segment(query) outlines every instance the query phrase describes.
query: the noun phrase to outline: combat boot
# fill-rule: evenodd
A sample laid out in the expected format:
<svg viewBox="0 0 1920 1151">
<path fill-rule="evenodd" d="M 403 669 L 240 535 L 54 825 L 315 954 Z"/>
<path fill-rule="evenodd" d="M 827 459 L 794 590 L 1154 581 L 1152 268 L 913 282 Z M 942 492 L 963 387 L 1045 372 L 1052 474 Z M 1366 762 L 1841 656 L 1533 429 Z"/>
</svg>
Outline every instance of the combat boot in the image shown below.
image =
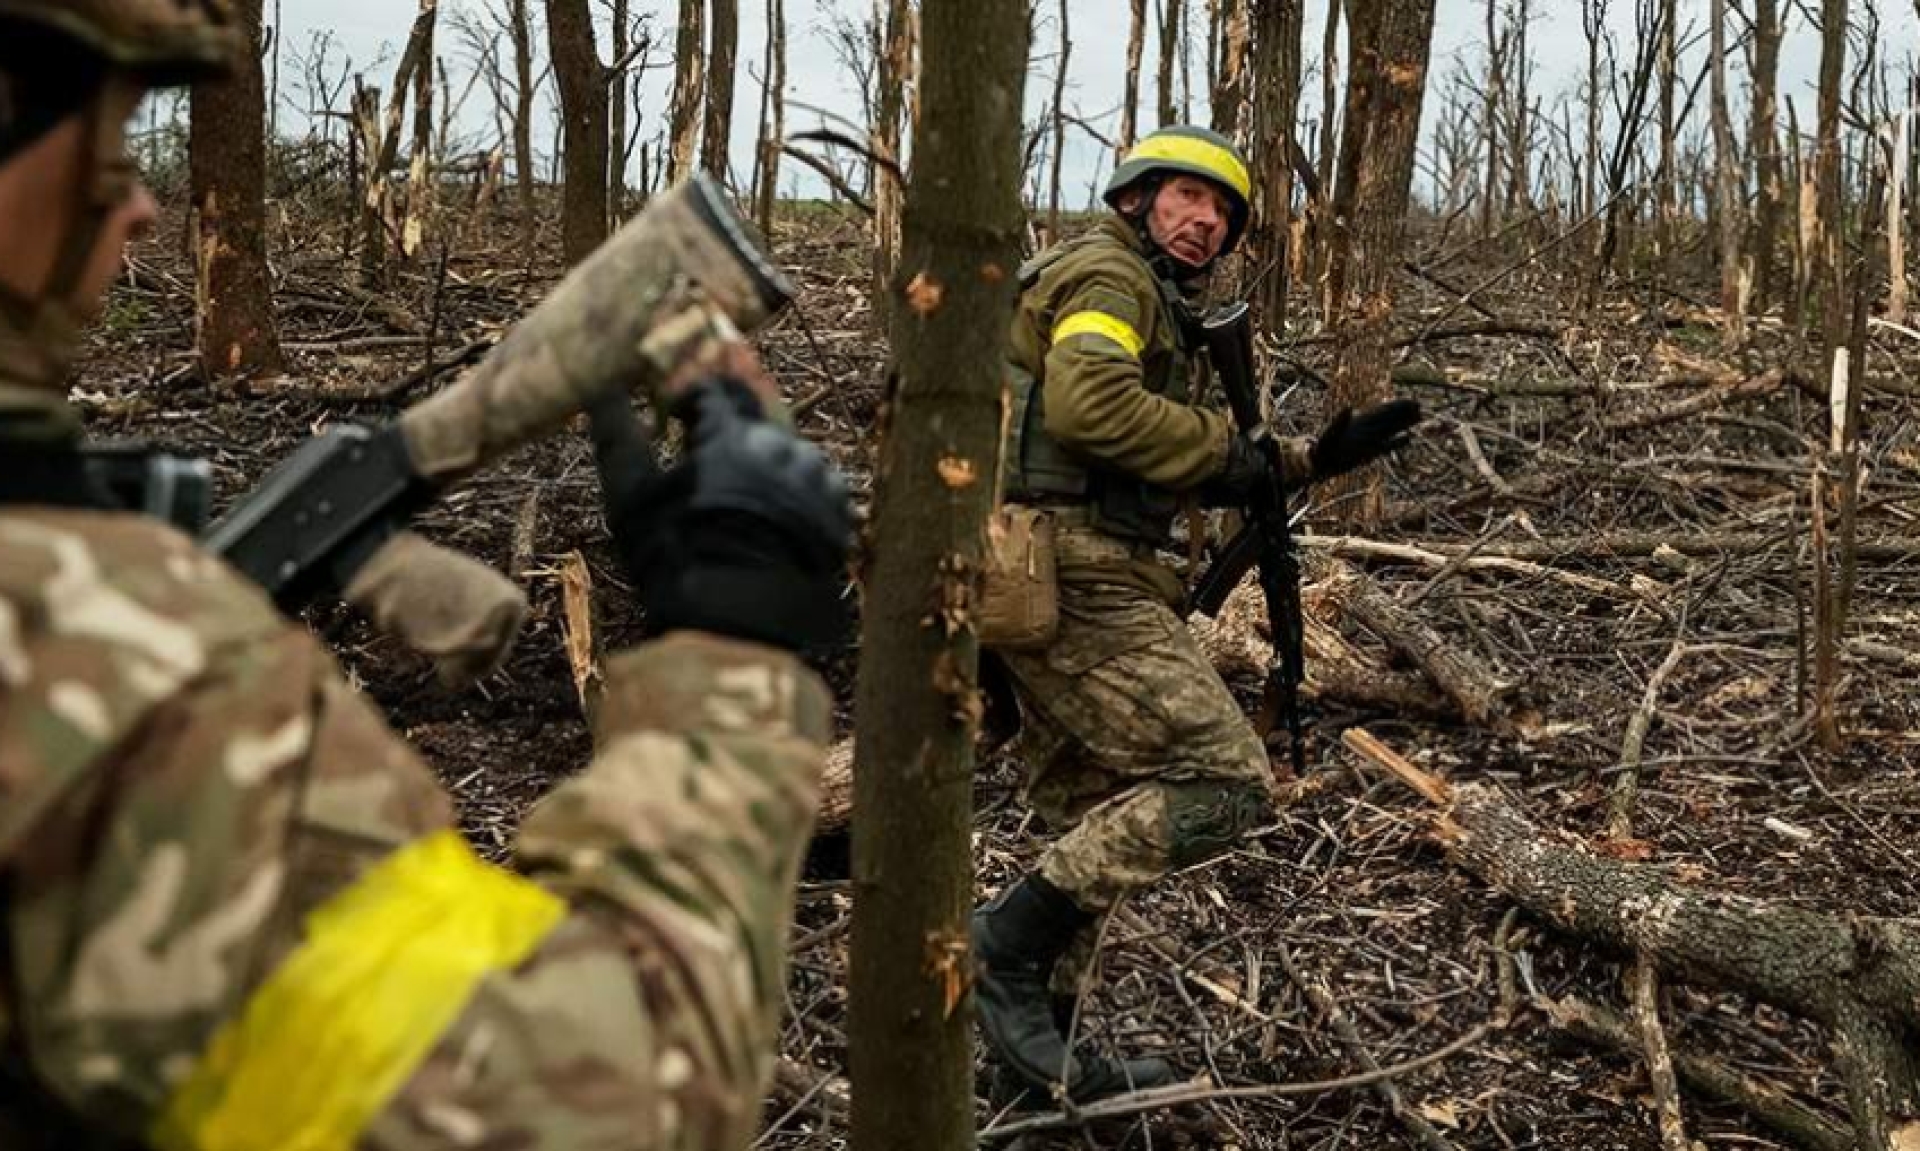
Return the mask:
<svg viewBox="0 0 1920 1151">
<path fill-rule="evenodd" d="M 974 996 L 982 1031 L 1003 1065 L 1029 1087 L 1039 1088 L 1041 1105 L 1050 1101 L 1049 1085 L 1065 1082 L 1069 1098 L 1079 1103 L 1140 1086 L 1160 1085 L 1174 1080 L 1173 1069 L 1162 1060 L 1132 1060 L 1120 1063 L 1108 1059 L 1070 1055 L 1057 1021 L 1048 982 L 1055 966 L 1078 933 L 1095 919 L 1045 878 L 1033 874 L 1010 886 L 972 916 L 973 949 L 978 970 Z"/>
</svg>

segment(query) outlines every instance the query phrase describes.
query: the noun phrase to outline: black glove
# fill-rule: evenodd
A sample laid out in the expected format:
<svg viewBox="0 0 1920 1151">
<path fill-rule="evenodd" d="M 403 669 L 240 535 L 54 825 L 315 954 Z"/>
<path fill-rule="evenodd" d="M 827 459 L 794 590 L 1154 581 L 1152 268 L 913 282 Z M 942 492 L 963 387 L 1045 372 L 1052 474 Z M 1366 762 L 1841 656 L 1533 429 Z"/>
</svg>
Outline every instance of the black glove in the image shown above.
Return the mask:
<svg viewBox="0 0 1920 1151">
<path fill-rule="evenodd" d="M 735 379 L 716 379 L 695 385 L 673 410 L 688 426 L 688 446 L 680 459 L 663 471 L 625 395 L 616 391 L 589 410 L 609 529 L 655 630 L 698 629 L 797 651 L 833 639 L 845 629 L 841 599 L 855 526 L 846 481 L 816 446 L 766 419 L 757 398 Z"/>
<path fill-rule="evenodd" d="M 1332 419 L 1312 446 L 1309 453 L 1315 481 L 1323 480 L 1352 471 L 1404 446 L 1410 439 L 1409 432 L 1422 418 L 1421 406 L 1415 400 L 1397 399 L 1365 408 L 1356 413 L 1351 409 L 1343 409 Z"/>
<path fill-rule="evenodd" d="M 1196 490 L 1199 500 L 1204 507 L 1244 507 L 1250 505 L 1259 493 L 1270 490 L 1271 467 L 1267 453 L 1246 433 L 1238 433 L 1229 438 L 1227 455 L 1221 470 L 1201 483 Z"/>
</svg>

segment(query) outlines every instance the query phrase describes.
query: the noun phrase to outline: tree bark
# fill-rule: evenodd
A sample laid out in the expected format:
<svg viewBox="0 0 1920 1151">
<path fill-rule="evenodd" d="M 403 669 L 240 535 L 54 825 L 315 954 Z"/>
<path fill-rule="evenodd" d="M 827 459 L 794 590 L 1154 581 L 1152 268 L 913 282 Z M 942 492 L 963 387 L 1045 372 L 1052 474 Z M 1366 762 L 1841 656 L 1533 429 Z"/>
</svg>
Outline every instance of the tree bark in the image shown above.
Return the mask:
<svg viewBox="0 0 1920 1151">
<path fill-rule="evenodd" d="M 1138 138 L 1138 116 L 1140 75 L 1144 46 L 1147 13 L 1145 0 L 1131 0 L 1120 127 L 1116 147 L 1116 164 L 1132 149 Z"/>
<path fill-rule="evenodd" d="M 1176 78 L 1175 69 L 1181 55 L 1181 36 L 1183 9 L 1182 0 L 1159 0 L 1161 19 L 1159 31 L 1157 70 L 1158 126 L 1165 126 L 1178 122 L 1179 112 L 1176 96 Z"/>
<path fill-rule="evenodd" d="M 404 225 L 400 228 L 401 254 L 408 261 L 415 260 L 425 243 L 434 212 L 435 185 L 433 175 L 434 155 L 433 82 L 434 40 L 437 21 L 437 0 L 422 0 L 415 33 L 421 37 L 420 62 L 414 74 L 413 127 Z"/>
<path fill-rule="evenodd" d="M 1477 785 L 1458 788 L 1440 829 L 1454 860 L 1529 910 L 1571 932 L 1629 952 L 1639 951 L 1676 978 L 1699 985 L 1736 990 L 1833 1029 L 1838 1069 L 1853 1103 L 1855 1137 L 1862 1148 L 1891 1149 L 1889 1112 L 1911 1110 L 1919 1093 L 1911 1049 L 1920 1021 L 1920 937 L 1898 921 L 1846 918 L 1675 884 L 1660 867 L 1604 859 L 1540 830 L 1494 789 Z"/>
<path fill-rule="evenodd" d="M 1814 275 L 1814 290 L 1821 310 L 1824 362 L 1831 366 L 1836 351 L 1847 343 L 1846 277 L 1843 266 L 1843 216 L 1840 126 L 1842 111 L 1841 82 L 1845 65 L 1848 0 L 1823 0 L 1821 7 L 1822 48 L 1819 68 L 1815 174 L 1817 199 L 1811 255 Z"/>
<path fill-rule="evenodd" d="M 784 136 L 784 91 L 786 83 L 786 32 L 783 0 L 767 0 L 767 45 L 759 146 L 760 156 L 755 193 L 755 215 L 761 232 L 771 239 L 778 184 L 782 140 Z"/>
<path fill-rule="evenodd" d="M 1350 73 L 1339 185 L 1335 202 L 1336 245 L 1328 277 L 1328 292 L 1340 334 L 1327 412 L 1379 402 L 1389 394 L 1389 343 L 1394 280 L 1400 263 L 1435 11 L 1434 0 L 1407 0 L 1398 4 L 1355 4 L 1349 13 Z M 1377 522 L 1383 507 L 1383 486 L 1377 465 L 1330 482 L 1328 499 L 1343 499 L 1346 522 L 1360 526 Z"/>
<path fill-rule="evenodd" d="M 1914 112 L 1904 111 L 1894 117 L 1885 214 L 1888 254 L 1889 282 L 1886 318 L 1893 323 L 1905 324 L 1908 318 L 1909 290 L 1906 260 L 1905 213 L 1906 179 L 1912 142 Z"/>
<path fill-rule="evenodd" d="M 971 854 L 973 741 L 981 710 L 970 604 L 977 591 L 999 451 L 1005 331 L 1010 320 L 1023 211 L 1020 198 L 1022 92 L 1028 45 L 1023 0 L 926 0 L 927 64 L 905 215 L 904 305 L 894 311 L 892 331 L 898 381 L 882 442 L 856 704 L 857 755 L 850 1022 L 853 1151 L 891 1151 L 902 1146 L 952 1151 L 974 1146 L 968 921 L 973 892 Z"/>
<path fill-rule="evenodd" d="M 1339 62 L 1339 32 L 1344 0 L 1327 0 L 1321 59 L 1321 117 L 1319 147 L 1316 167 L 1321 195 L 1308 203 L 1309 243 L 1313 257 L 1309 276 L 1319 287 L 1322 313 L 1330 322 L 1332 303 L 1323 283 L 1332 262 L 1335 237 L 1331 219 L 1333 198 L 1336 194 L 1337 128 L 1340 118 L 1337 113 Z"/>
<path fill-rule="evenodd" d="M 1678 87 L 1677 28 L 1676 0 L 1660 0 L 1661 18 L 1658 45 L 1658 115 L 1659 119 L 1658 164 L 1655 176 L 1656 222 L 1656 254 L 1661 275 L 1669 272 L 1668 262 L 1672 254 L 1678 213 L 1676 149 L 1678 126 L 1676 120 Z"/>
<path fill-rule="evenodd" d="M 1250 94 L 1249 70 L 1252 36 L 1249 0 L 1220 0 L 1217 19 L 1212 26 L 1217 28 L 1220 51 L 1211 93 L 1212 125 L 1215 130 L 1231 138 L 1239 134 L 1243 108 Z M 1283 83 L 1282 77 L 1274 77 L 1269 83 Z"/>
<path fill-rule="evenodd" d="M 1584 193 L 1579 210 L 1583 218 L 1591 218 L 1598 211 L 1599 197 L 1604 103 L 1601 96 L 1602 75 L 1602 46 L 1604 42 L 1608 5 L 1607 0 L 1582 0 L 1583 32 L 1587 47 L 1585 171 Z"/>
<path fill-rule="evenodd" d="M 217 83 L 203 83 L 192 88 L 189 139 L 196 279 L 196 346 L 202 372 L 210 378 L 275 375 L 285 370 L 272 307 L 272 288 L 266 257 L 264 82 L 258 49 L 262 28 L 262 0 L 240 0 L 235 9 L 251 49 L 237 58 L 233 76 Z"/>
<path fill-rule="evenodd" d="M 562 227 L 564 260 L 569 267 L 579 263 L 605 240 L 608 234 L 607 176 L 609 151 L 606 70 L 598 55 L 588 0 L 547 0 L 549 47 L 560 92 L 564 147 L 564 173 Z"/>
<path fill-rule="evenodd" d="M 1253 132 L 1258 204 L 1250 242 L 1254 267 L 1264 270 L 1256 289 L 1265 329 L 1279 337 L 1285 320 L 1292 236 L 1291 220 L 1295 161 L 1304 162 L 1294 136 L 1300 90 L 1302 38 L 1302 0 L 1254 0 L 1249 22 L 1259 82 L 1255 87 Z"/>
<path fill-rule="evenodd" d="M 1064 98 L 1072 51 L 1069 4 L 1068 0 L 1059 0 L 1057 11 L 1059 26 L 1059 55 L 1052 97 L 1052 149 L 1048 202 L 1048 242 L 1057 242 L 1061 236 L 1061 209 L 1066 119 L 1064 107 Z"/>
<path fill-rule="evenodd" d="M 516 186 L 519 210 L 519 244 L 522 267 L 530 268 L 534 258 L 537 218 L 536 214 L 534 158 L 532 143 L 532 110 L 534 91 L 532 34 L 527 0 L 509 0 L 508 11 L 509 35 L 513 45 L 516 86 L 515 112 L 512 128 L 516 173 Z"/>
<path fill-rule="evenodd" d="M 675 75 L 670 110 L 670 152 L 666 178 L 670 186 L 690 174 L 694 163 L 705 84 L 703 45 L 705 0 L 680 0 L 678 27 L 675 51 Z"/>
<path fill-rule="evenodd" d="M 738 0 L 711 0 L 711 26 L 705 123 L 702 147 L 703 167 L 725 186 L 728 182 L 729 157 L 738 39 Z"/>
<path fill-rule="evenodd" d="M 1744 345 L 1746 292 L 1742 285 L 1746 275 L 1741 250 L 1741 182 L 1731 123 L 1726 67 L 1726 34 L 1727 0 L 1710 0 L 1710 50 L 1712 77 L 1711 116 L 1716 158 L 1715 175 L 1720 268 L 1721 304 L 1725 319 L 1724 342 L 1729 349 Z"/>
<path fill-rule="evenodd" d="M 1498 8 L 1497 0 L 1486 0 L 1484 18 L 1487 58 L 1487 74 L 1485 82 L 1483 137 L 1485 169 L 1481 200 L 1481 233 L 1483 237 L 1494 235 L 1496 222 L 1501 157 L 1499 117 L 1504 95 L 1504 68 L 1509 40 L 1497 22 Z"/>
<path fill-rule="evenodd" d="M 1776 269 L 1784 196 L 1784 188 L 1777 128 L 1777 87 L 1782 32 L 1777 0 L 1754 0 L 1753 56 L 1748 150 L 1755 172 L 1754 209 L 1748 246 L 1753 278 L 1751 305 L 1761 311 L 1776 301 L 1777 286 Z"/>
<path fill-rule="evenodd" d="M 900 256 L 905 192 L 899 170 L 905 169 L 901 144 L 906 105 L 906 89 L 913 81 L 916 55 L 912 0 L 887 0 L 877 75 L 876 121 L 872 130 L 877 150 L 897 167 L 891 172 L 882 165 L 873 165 L 870 176 L 874 206 L 874 246 L 872 268 L 872 314 L 875 324 L 884 330 L 888 322 L 891 301 L 889 291 Z"/>
<path fill-rule="evenodd" d="M 629 92 L 626 80 L 630 64 L 631 40 L 630 0 L 613 0 L 611 26 L 611 62 L 606 81 L 609 109 L 608 129 L 609 157 L 607 172 L 608 230 L 616 229 L 624 216 L 627 193 L 626 173 L 628 157 Z"/>
</svg>

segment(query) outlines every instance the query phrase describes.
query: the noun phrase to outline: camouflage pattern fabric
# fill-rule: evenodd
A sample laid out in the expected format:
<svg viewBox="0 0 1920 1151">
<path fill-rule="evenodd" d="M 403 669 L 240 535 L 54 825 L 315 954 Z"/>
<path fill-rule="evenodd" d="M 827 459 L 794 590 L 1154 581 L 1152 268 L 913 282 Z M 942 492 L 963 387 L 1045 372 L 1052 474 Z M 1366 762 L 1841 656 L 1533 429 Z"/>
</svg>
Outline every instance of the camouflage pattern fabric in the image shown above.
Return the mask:
<svg viewBox="0 0 1920 1151">
<path fill-rule="evenodd" d="M 132 516 L 0 507 L 0 1041 L 0 1048 L 88 1132 L 27 1128 L 11 1089 L 0 1089 L 0 1136 L 30 1130 L 51 1146 L 92 1146 L 105 1135 L 140 1143 L 220 1032 L 308 939 L 310 918 L 396 853 L 450 825 L 449 802 L 431 775 L 304 630 L 286 625 L 258 592 L 173 530 Z M 809 834 L 829 708 L 824 686 L 784 654 L 684 633 L 611 661 L 594 765 L 553 793 L 525 822 L 517 852 L 525 875 L 565 901 L 565 916 L 519 965 L 487 975 L 353 1142 L 368 1148 L 734 1148 L 751 1139 L 770 1062 L 797 862 Z"/>
<path fill-rule="evenodd" d="M 1269 814 L 1267 751 L 1190 632 L 1165 602 L 1124 582 L 1073 577 L 1103 559 L 1119 563 L 1119 544 L 1088 528 L 1064 528 L 1056 538 L 1062 566 L 1060 634 L 1041 652 L 1001 652 L 1020 699 L 1025 723 L 1019 747 L 1029 772 L 1027 793 L 1034 810 L 1063 833 L 1042 857 L 1039 872 L 1089 910 L 1108 910 L 1125 894 L 1219 851 Z"/>
</svg>

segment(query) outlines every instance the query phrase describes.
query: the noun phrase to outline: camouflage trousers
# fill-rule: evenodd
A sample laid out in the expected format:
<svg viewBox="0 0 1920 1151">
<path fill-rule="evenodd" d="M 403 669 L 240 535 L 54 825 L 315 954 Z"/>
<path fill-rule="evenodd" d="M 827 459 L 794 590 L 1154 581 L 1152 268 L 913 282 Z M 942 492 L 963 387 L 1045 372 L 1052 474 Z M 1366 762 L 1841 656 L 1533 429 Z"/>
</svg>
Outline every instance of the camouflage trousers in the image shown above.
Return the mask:
<svg viewBox="0 0 1920 1151">
<path fill-rule="evenodd" d="M 1089 529 L 1061 530 L 1061 621 L 1058 639 L 1042 651 L 1002 653 L 1024 715 L 1019 750 L 1028 768 L 1027 797 L 1034 810 L 1061 834 L 1042 857 L 1039 872 L 1090 912 L 1110 911 L 1123 896 L 1173 871 L 1214 857 L 1271 814 L 1267 751 L 1187 627 L 1162 598 L 1135 581 L 1100 579 L 1098 566 L 1086 567 L 1106 547 L 1123 563 L 1128 546 Z"/>
</svg>

